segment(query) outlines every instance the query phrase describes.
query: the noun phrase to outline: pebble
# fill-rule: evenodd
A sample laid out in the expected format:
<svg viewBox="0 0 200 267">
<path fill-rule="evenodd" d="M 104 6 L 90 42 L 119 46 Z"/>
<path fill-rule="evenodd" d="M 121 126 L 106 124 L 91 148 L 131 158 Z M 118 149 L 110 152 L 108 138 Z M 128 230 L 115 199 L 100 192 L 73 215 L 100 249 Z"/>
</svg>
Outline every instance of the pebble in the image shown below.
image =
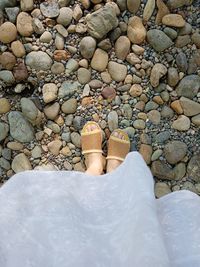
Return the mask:
<svg viewBox="0 0 200 267">
<path fill-rule="evenodd" d="M 26 54 L 25 49 L 22 43 L 18 40 L 11 43 L 11 48 L 13 53 L 16 57 L 20 58 L 24 56 Z"/>
<path fill-rule="evenodd" d="M 7 15 L 10 22 L 15 23 L 17 18 L 17 14 L 18 15 L 20 11 L 19 7 L 11 7 L 9 8 L 5 8 L 5 11 Z"/>
<path fill-rule="evenodd" d="M 4 98 L 0 98 L 0 114 L 3 114 L 9 112 L 11 108 L 10 101 L 9 103 L 8 99 Z"/>
<path fill-rule="evenodd" d="M 134 14 L 137 12 L 140 6 L 141 2 L 141 0 L 133 0 L 135 1 L 131 0 L 127 0 L 127 7 L 130 12 Z"/>
<path fill-rule="evenodd" d="M 12 70 L 14 67 L 16 63 L 17 62 L 15 56 L 11 53 L 9 52 L 5 52 L 1 54 L 0 57 L 0 62 L 3 68 L 8 70 Z"/>
<path fill-rule="evenodd" d="M 182 160 L 185 156 L 187 152 L 187 146 L 184 142 L 178 141 L 172 141 L 165 145 L 163 152 L 166 159 L 170 164 L 175 164 Z"/>
<path fill-rule="evenodd" d="M 33 158 L 36 159 L 41 158 L 42 154 L 42 148 L 40 146 L 36 146 L 32 149 L 31 153 Z"/>
<path fill-rule="evenodd" d="M 52 65 L 51 70 L 51 72 L 54 74 L 60 74 L 65 72 L 65 67 L 62 63 L 58 62 L 56 62 Z"/>
<path fill-rule="evenodd" d="M 153 151 L 151 146 L 146 144 L 141 144 L 139 151 L 139 153 L 140 153 L 147 164 L 150 164 L 151 162 L 152 151 Z"/>
<path fill-rule="evenodd" d="M 71 135 L 71 139 L 72 143 L 76 146 L 74 147 L 81 148 L 81 138 L 80 134 L 76 132 L 72 132 Z"/>
<path fill-rule="evenodd" d="M 200 154 L 196 154 L 198 155 L 193 155 L 190 160 L 188 164 L 187 169 L 188 177 L 194 181 L 196 182 L 200 182 Z"/>
<path fill-rule="evenodd" d="M 101 72 L 105 70 L 107 66 L 108 62 L 108 56 L 107 52 L 99 48 L 96 49 L 91 61 L 91 67 L 96 70 Z"/>
<path fill-rule="evenodd" d="M 166 142 L 166 141 L 170 139 L 170 135 L 169 131 L 165 131 L 161 132 L 157 134 L 156 133 L 155 139 L 156 143 L 162 144 Z"/>
<path fill-rule="evenodd" d="M 175 87 L 179 81 L 179 75 L 177 69 L 173 67 L 169 67 L 171 68 L 168 68 L 168 72 L 167 75 L 168 73 L 167 79 L 168 83 L 171 87 Z"/>
<path fill-rule="evenodd" d="M 46 31 L 40 36 L 40 41 L 43 43 L 50 43 L 52 39 L 52 34 L 50 32 Z"/>
<path fill-rule="evenodd" d="M 172 128 L 173 128 L 179 131 L 185 131 L 189 130 L 190 126 L 190 119 L 184 115 L 180 115 L 177 120 L 175 120 L 172 124 Z"/>
<path fill-rule="evenodd" d="M 164 25 L 180 28 L 184 27 L 185 23 L 185 21 L 181 15 L 177 14 L 169 14 L 165 15 L 162 19 L 162 22 Z"/>
<path fill-rule="evenodd" d="M 152 47 L 158 52 L 161 52 L 172 46 L 173 44 L 172 40 L 166 35 L 163 31 L 155 29 L 152 29 L 147 32 L 147 40 Z"/>
<path fill-rule="evenodd" d="M 185 5 L 187 6 L 191 5 L 191 0 L 169 0 L 168 3 L 168 4 L 171 9 L 175 9 L 181 7 Z"/>
<path fill-rule="evenodd" d="M 58 1 L 53 0 L 51 1 L 42 2 L 40 5 L 40 10 L 43 15 L 48 18 L 54 18 L 58 16 L 60 12 L 58 3 L 56 2 Z"/>
<path fill-rule="evenodd" d="M 91 71 L 87 69 L 83 68 L 79 68 L 77 74 L 79 83 L 82 84 L 86 84 L 90 81 L 91 77 Z"/>
<path fill-rule="evenodd" d="M 151 161 L 155 161 L 155 160 L 159 159 L 163 152 L 162 149 L 158 149 L 154 151 L 151 157 Z"/>
<path fill-rule="evenodd" d="M 96 40 L 93 38 L 89 36 L 85 36 L 87 37 L 82 38 L 79 45 L 80 45 L 80 52 L 83 57 L 87 59 L 93 58 L 92 57 L 95 51 L 96 45 Z"/>
<path fill-rule="evenodd" d="M 136 129 L 145 129 L 145 122 L 143 120 L 139 119 L 135 120 L 133 123 L 133 127 Z"/>
<path fill-rule="evenodd" d="M 0 122 L 0 142 L 6 138 L 9 131 L 9 127 L 6 123 L 2 122 Z"/>
<path fill-rule="evenodd" d="M 155 7 L 155 0 L 148 0 L 146 3 L 143 13 L 143 20 L 147 22 L 151 17 L 154 11 Z"/>
<path fill-rule="evenodd" d="M 22 62 L 18 64 L 14 67 L 13 72 L 15 79 L 18 82 L 25 81 L 28 77 L 28 71 L 26 65 Z"/>
<path fill-rule="evenodd" d="M 12 72 L 8 70 L 4 70 L 0 71 L 0 80 L 4 81 L 6 84 L 10 85 L 15 83 L 15 79 Z"/>
<path fill-rule="evenodd" d="M 55 141 L 51 141 L 50 144 L 49 142 L 47 146 L 49 151 L 55 156 L 58 156 L 61 148 L 62 146 L 62 141 L 58 140 L 53 140 Z"/>
<path fill-rule="evenodd" d="M 177 95 L 179 96 L 183 96 L 187 98 L 191 99 L 196 96 L 200 88 L 200 77 L 197 75 L 187 75 L 189 76 L 185 76 L 180 82 L 176 88 Z"/>
<path fill-rule="evenodd" d="M 125 59 L 129 52 L 131 43 L 130 44 L 130 40 L 125 36 L 121 36 L 116 40 L 115 45 L 115 51 L 117 58 L 122 59 L 120 60 L 125 60 Z"/>
<path fill-rule="evenodd" d="M 54 120 L 58 115 L 60 110 L 60 106 L 59 103 L 56 102 L 50 105 L 46 106 L 45 105 L 44 112 L 48 119 Z"/>
<path fill-rule="evenodd" d="M 146 37 L 146 30 L 142 22 L 142 19 L 136 16 L 134 16 L 129 19 L 127 33 L 129 40 L 134 44 L 142 44 Z"/>
<path fill-rule="evenodd" d="M 23 149 L 23 144 L 22 144 L 18 142 L 12 141 L 14 142 L 9 142 L 7 143 L 7 147 L 12 150 L 19 151 Z"/>
<path fill-rule="evenodd" d="M 120 64 L 113 61 L 110 61 L 108 64 L 108 71 L 111 76 L 113 80 L 119 82 L 124 80 L 127 74 L 127 69 L 126 65 Z"/>
<path fill-rule="evenodd" d="M 59 15 L 57 19 L 57 23 L 63 25 L 65 27 L 69 25 L 71 23 L 73 12 L 69 7 L 62 7 L 59 11 Z"/>
<path fill-rule="evenodd" d="M 0 167 L 6 170 L 9 170 L 11 166 L 10 165 L 9 161 L 2 157 L 0 159 Z"/>
<path fill-rule="evenodd" d="M 43 99 L 45 103 L 49 103 L 55 100 L 57 97 L 58 88 L 56 84 L 52 83 L 46 83 L 48 84 L 44 84 L 43 89 L 42 87 Z"/>
<path fill-rule="evenodd" d="M 200 126 L 200 114 L 198 115 L 197 115 L 191 118 L 192 123 L 193 123 L 198 126 Z"/>
<path fill-rule="evenodd" d="M 110 131 L 112 132 L 116 129 L 118 128 L 118 115 L 116 111 L 112 111 L 108 113 L 108 126 Z"/>
<path fill-rule="evenodd" d="M 164 180 L 168 180 L 170 181 L 175 179 L 175 174 L 173 170 L 174 169 L 171 169 L 168 165 L 163 162 L 159 160 L 157 160 L 153 162 L 151 166 L 151 169 L 153 176 L 157 177 L 159 179 Z"/>
<path fill-rule="evenodd" d="M 172 102 L 171 105 L 170 105 L 173 110 L 178 114 L 182 114 L 183 112 L 183 110 L 179 100 L 176 100 Z"/>
<path fill-rule="evenodd" d="M 171 28 L 167 27 L 165 27 L 164 32 L 169 38 L 173 40 L 176 39 L 178 34 L 177 31 Z"/>
<path fill-rule="evenodd" d="M 23 153 L 19 153 L 21 154 L 16 155 L 13 160 L 12 163 L 12 170 L 16 173 L 22 172 L 24 171 L 31 170 L 32 168 L 31 164 L 29 160 L 25 154 Z"/>
<path fill-rule="evenodd" d="M 17 35 L 17 31 L 16 27 L 13 23 L 9 22 L 7 22 L 3 23 L 0 27 L 0 41 L 5 44 L 11 43 L 12 41 L 16 40 Z"/>
<path fill-rule="evenodd" d="M 77 100 L 73 98 L 72 98 L 68 100 L 63 103 L 61 107 L 62 111 L 66 114 L 72 114 L 76 112 L 77 106 Z"/>
<path fill-rule="evenodd" d="M 47 53 L 40 51 L 32 51 L 34 52 L 30 52 L 26 57 L 25 61 L 27 66 L 28 66 L 33 69 L 38 70 L 49 70 L 51 67 L 53 62 L 49 55 Z"/>
<path fill-rule="evenodd" d="M 171 193 L 170 187 L 165 183 L 163 182 L 157 182 L 155 185 L 155 195 L 158 199 L 159 198 L 168 194 Z"/>
<path fill-rule="evenodd" d="M 156 17 L 156 21 L 155 19 L 156 24 L 161 24 L 162 20 L 162 18 L 166 15 L 170 13 L 169 9 L 165 3 L 164 4 L 163 0 L 157 0 L 156 2 L 158 10 Z"/>
<path fill-rule="evenodd" d="M 150 110 L 152 111 L 148 112 L 147 117 L 148 115 L 148 118 L 152 123 L 156 125 L 160 124 L 161 116 L 160 112 L 156 110 Z"/>
<path fill-rule="evenodd" d="M 32 11 L 34 7 L 34 3 L 33 0 L 20 0 L 20 6 L 22 11 Z"/>
<path fill-rule="evenodd" d="M 58 96 L 59 98 L 63 98 L 72 96 L 77 92 L 79 92 L 80 84 L 79 82 L 75 81 L 76 82 L 70 81 L 64 81 L 61 85 L 61 87 L 59 89 Z"/>
<path fill-rule="evenodd" d="M 106 99 L 113 100 L 116 96 L 116 92 L 114 88 L 112 87 L 105 87 L 102 91 L 101 93 L 104 98 Z"/>
<path fill-rule="evenodd" d="M 159 81 L 161 77 L 162 78 L 167 72 L 167 69 L 163 64 L 159 63 L 158 63 L 154 65 L 151 71 L 150 80 L 151 84 L 153 87 L 157 87 L 159 85 Z"/>
<path fill-rule="evenodd" d="M 139 84 L 133 84 L 130 89 L 129 92 L 129 94 L 133 97 L 138 97 L 142 94 L 143 90 L 141 85 Z"/>
<path fill-rule="evenodd" d="M 184 116 L 185 115 L 190 117 L 191 116 L 192 116 L 196 115 L 200 113 L 200 104 L 185 97 L 181 97 L 180 99 L 180 103 L 183 109 Z"/>
<path fill-rule="evenodd" d="M 33 26 L 33 19 L 28 13 L 24 12 L 20 12 L 18 16 L 17 17 L 17 29 L 20 34 L 21 35 L 27 37 L 31 36 L 34 31 Z"/>
</svg>

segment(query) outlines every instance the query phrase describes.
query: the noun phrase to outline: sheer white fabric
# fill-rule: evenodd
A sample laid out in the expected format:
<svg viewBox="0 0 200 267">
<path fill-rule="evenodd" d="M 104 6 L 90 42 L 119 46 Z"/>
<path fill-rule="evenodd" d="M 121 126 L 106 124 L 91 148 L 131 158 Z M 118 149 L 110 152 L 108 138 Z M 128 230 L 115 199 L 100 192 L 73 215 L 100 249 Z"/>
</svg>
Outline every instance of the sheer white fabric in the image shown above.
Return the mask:
<svg viewBox="0 0 200 267">
<path fill-rule="evenodd" d="M 62 171 L 54 172 L 30 171 L 14 175 L 0 190 L 0 267 L 116 267 L 200 267 L 200 198 L 195 194 L 188 191 L 175 192 L 156 200 L 154 196 L 154 182 L 150 171 L 138 152 L 130 152 L 123 164 L 112 173 L 94 177 L 83 173 Z"/>
</svg>

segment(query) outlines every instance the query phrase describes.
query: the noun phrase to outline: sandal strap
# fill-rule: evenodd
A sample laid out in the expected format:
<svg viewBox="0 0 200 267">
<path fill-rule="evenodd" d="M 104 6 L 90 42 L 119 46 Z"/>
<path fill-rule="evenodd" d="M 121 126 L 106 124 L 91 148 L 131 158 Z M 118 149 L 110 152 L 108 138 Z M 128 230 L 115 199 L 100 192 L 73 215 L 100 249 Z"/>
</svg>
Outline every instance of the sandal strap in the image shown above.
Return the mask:
<svg viewBox="0 0 200 267">
<path fill-rule="evenodd" d="M 108 152 L 107 159 L 115 159 L 123 161 L 130 150 L 130 141 L 124 140 L 122 140 L 114 136 L 110 136 L 108 143 Z"/>
<path fill-rule="evenodd" d="M 81 136 L 82 150 L 82 154 L 85 154 L 94 152 L 98 152 L 102 153 L 102 147 L 101 149 L 102 141 L 102 134 L 101 130 L 97 130 L 87 133 L 82 133 Z"/>
</svg>

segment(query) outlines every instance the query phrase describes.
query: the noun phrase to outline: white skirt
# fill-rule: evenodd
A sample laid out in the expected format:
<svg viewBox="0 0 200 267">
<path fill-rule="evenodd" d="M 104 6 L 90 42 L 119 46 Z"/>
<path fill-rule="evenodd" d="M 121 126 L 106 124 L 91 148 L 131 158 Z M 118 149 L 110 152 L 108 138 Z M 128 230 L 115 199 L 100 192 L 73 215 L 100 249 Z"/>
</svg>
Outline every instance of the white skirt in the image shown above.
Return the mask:
<svg viewBox="0 0 200 267">
<path fill-rule="evenodd" d="M 200 197 L 187 190 L 171 193 L 157 200 L 154 195 L 154 183 L 152 175 L 141 155 L 137 152 L 130 152 L 124 162 L 116 170 L 111 173 L 99 176 L 91 176 L 84 173 L 69 171 L 27 171 L 13 176 L 0 190 L 0 267 L 200 267 Z"/>
</svg>

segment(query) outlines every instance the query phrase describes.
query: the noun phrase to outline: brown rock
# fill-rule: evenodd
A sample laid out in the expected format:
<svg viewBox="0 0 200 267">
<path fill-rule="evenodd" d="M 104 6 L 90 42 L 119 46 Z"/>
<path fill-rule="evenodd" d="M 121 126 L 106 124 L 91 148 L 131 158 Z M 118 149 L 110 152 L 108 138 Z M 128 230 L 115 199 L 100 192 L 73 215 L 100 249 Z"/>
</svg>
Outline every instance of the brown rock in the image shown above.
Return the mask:
<svg viewBox="0 0 200 267">
<path fill-rule="evenodd" d="M 141 95 L 143 90 L 141 86 L 142 85 L 136 84 L 134 84 L 130 89 L 129 94 L 134 97 L 137 97 Z"/>
<path fill-rule="evenodd" d="M 26 80 L 28 77 L 28 71 L 25 64 L 23 62 L 19 63 L 16 67 L 14 67 L 13 73 L 16 80 L 18 82 Z"/>
<path fill-rule="evenodd" d="M 189 35 L 185 35 L 183 36 L 179 36 L 176 38 L 175 45 L 177 48 L 181 48 L 187 45 L 191 42 L 191 39 Z"/>
<path fill-rule="evenodd" d="M 141 144 L 139 152 L 143 157 L 143 158 L 147 164 L 150 164 L 151 160 L 151 156 L 153 151 L 151 146 L 146 144 Z"/>
<path fill-rule="evenodd" d="M 18 40 L 13 42 L 12 41 L 11 47 L 12 51 L 15 56 L 20 58 L 21 57 L 22 57 L 26 54 L 25 49 L 22 43 Z"/>
<path fill-rule="evenodd" d="M 44 108 L 44 112 L 48 119 L 54 120 L 58 115 L 60 110 L 60 106 L 59 103 L 55 102 L 57 103 L 55 103 L 51 105 L 49 105 Z"/>
<path fill-rule="evenodd" d="M 27 37 L 31 36 L 34 30 L 33 29 L 32 23 L 33 19 L 32 18 L 29 14 L 25 12 L 21 12 L 17 17 L 17 29 L 19 33 L 23 36 Z"/>
<path fill-rule="evenodd" d="M 116 92 L 114 88 L 112 87 L 105 87 L 102 91 L 101 93 L 104 98 L 107 99 L 111 100 L 115 98 L 116 94 Z"/>
<path fill-rule="evenodd" d="M 169 14 L 165 15 L 162 19 L 162 23 L 165 25 L 179 28 L 184 27 L 185 23 L 186 23 L 182 16 L 178 14 Z"/>
<path fill-rule="evenodd" d="M 62 142 L 59 140 L 55 140 L 53 141 L 49 143 L 48 143 L 47 147 L 48 145 L 48 149 L 53 155 L 57 156 L 59 154 L 60 150 L 60 149 L 62 146 Z"/>
<path fill-rule="evenodd" d="M 8 70 L 12 70 L 14 66 L 16 63 L 16 59 L 14 55 L 12 53 L 8 52 L 4 52 L 0 57 L 0 62 L 3 67 L 4 68 Z"/>
<path fill-rule="evenodd" d="M 99 48 L 98 47 L 95 51 L 95 52 L 91 61 L 91 67 L 96 70 L 101 72 L 105 70 L 107 66 L 108 62 L 108 56 L 107 52 Z"/>
<path fill-rule="evenodd" d="M 188 116 L 192 116 L 196 115 L 200 113 L 200 104 L 185 97 L 181 97 L 180 99 L 180 103 L 183 109 L 183 111 L 184 115 Z"/>
<path fill-rule="evenodd" d="M 166 15 L 170 13 L 169 9 L 168 8 L 162 0 L 157 0 L 156 2 L 158 9 L 158 10 L 155 22 L 157 23 L 155 24 L 160 24 L 162 22 L 162 18 Z"/>
<path fill-rule="evenodd" d="M 152 174 L 159 179 L 164 180 L 173 180 L 175 179 L 175 175 L 174 171 L 163 162 L 159 161 L 161 160 L 157 160 L 153 162 L 151 168 Z"/>
<path fill-rule="evenodd" d="M 176 100 L 171 103 L 171 108 L 178 114 L 182 114 L 183 112 L 183 110 L 179 100 Z"/>
<path fill-rule="evenodd" d="M 6 98 L 0 98 L 0 114 L 3 114 L 9 112 L 11 108 L 11 106 L 9 102 Z"/>
<path fill-rule="evenodd" d="M 167 73 L 167 69 L 164 65 L 160 63 L 156 63 L 153 67 L 151 71 L 150 80 L 151 84 L 153 87 L 157 87 L 159 85 L 159 81 L 161 77 L 162 77 Z"/>
<path fill-rule="evenodd" d="M 143 19 L 144 21 L 148 21 L 152 15 L 155 8 L 155 0 L 148 0 L 145 6 L 143 14 Z"/>
<path fill-rule="evenodd" d="M 127 0 L 127 7 L 130 12 L 134 14 L 137 12 L 140 6 L 141 0 Z"/>
<path fill-rule="evenodd" d="M 198 47 L 196 48 L 200 48 L 200 33 L 195 32 L 192 36 L 191 38 L 193 43 Z"/>
<path fill-rule="evenodd" d="M 131 46 L 130 40 L 125 36 L 120 36 L 115 43 L 115 51 L 116 55 L 119 59 L 124 60 L 128 54 L 130 49 L 130 44 Z"/>
<path fill-rule="evenodd" d="M 63 61 L 61 60 L 65 61 L 71 57 L 69 52 L 68 52 L 64 50 L 55 50 L 54 53 L 54 60 L 59 61 Z"/>
<path fill-rule="evenodd" d="M 3 23 L 0 27 L 0 40 L 1 42 L 6 44 L 11 42 L 15 40 L 17 36 L 17 30 L 14 24 L 10 22 L 7 22 Z"/>
<path fill-rule="evenodd" d="M 146 37 L 146 30 L 142 22 L 142 19 L 136 16 L 134 16 L 130 18 L 128 24 L 127 34 L 130 41 L 135 44 L 142 44 Z"/>
</svg>

